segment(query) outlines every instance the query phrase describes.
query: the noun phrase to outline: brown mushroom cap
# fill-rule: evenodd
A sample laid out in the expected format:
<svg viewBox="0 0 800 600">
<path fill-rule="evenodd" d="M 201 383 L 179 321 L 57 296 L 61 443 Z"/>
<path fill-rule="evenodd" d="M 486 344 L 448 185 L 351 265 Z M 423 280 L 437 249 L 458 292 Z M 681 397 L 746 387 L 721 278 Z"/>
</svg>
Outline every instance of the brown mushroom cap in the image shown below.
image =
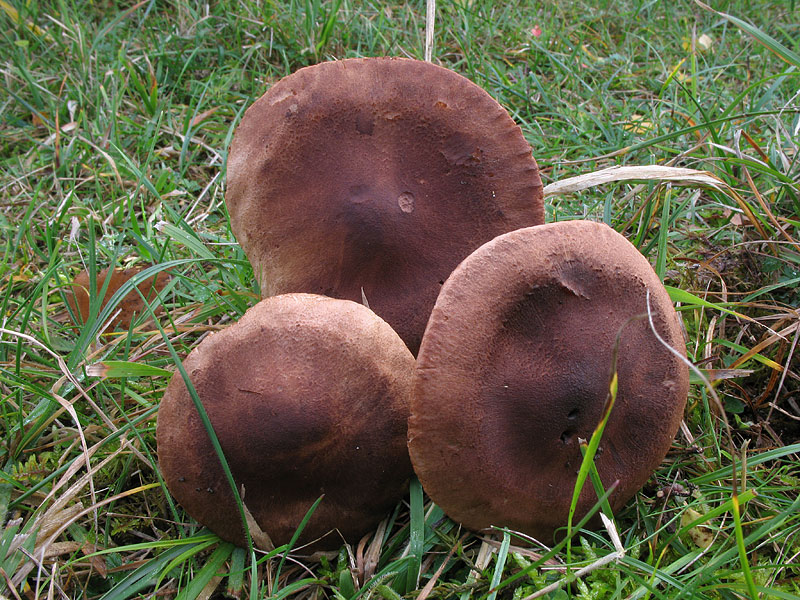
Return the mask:
<svg viewBox="0 0 800 600">
<path fill-rule="evenodd" d="M 244 489 L 244 503 L 275 546 L 287 543 L 314 502 L 324 493 L 324 498 L 304 530 L 300 542 L 310 542 L 336 529 L 342 535 L 328 535 L 316 548 L 337 548 L 343 539 L 353 542 L 373 528 L 404 494 L 412 472 L 406 446 L 406 427 L 415 359 L 390 327 L 366 307 L 352 302 L 305 294 L 289 294 L 265 299 L 251 309 L 235 324 L 208 337 L 187 356 L 183 364 L 209 417 L 238 486 Z M 240 545 L 246 544 L 242 524 L 224 473 L 180 373 L 170 380 L 159 410 L 157 428 L 159 463 L 169 490 L 188 513 L 224 539 Z"/>
<path fill-rule="evenodd" d="M 139 266 L 126 269 L 116 268 L 104 269 L 96 275 L 96 293 L 102 291 L 106 279 L 110 277 L 107 289 L 101 303 L 101 311 L 121 286 L 143 270 L 145 266 Z M 88 270 L 84 270 L 77 275 L 71 285 L 71 289 L 67 296 L 67 300 L 73 311 L 80 315 L 82 322 L 85 324 L 90 314 L 90 275 Z M 111 327 L 118 325 L 127 330 L 135 317 L 146 311 L 141 296 L 133 290 L 118 303 L 119 313 L 110 320 Z M 167 272 L 163 271 L 154 276 L 149 277 L 140 282 L 136 286 L 150 303 L 156 296 L 169 282 L 170 276 Z M 159 305 L 155 310 L 156 315 L 164 309 Z"/>
<path fill-rule="evenodd" d="M 683 353 L 685 346 L 679 321 L 666 291 L 646 259 L 630 243 L 608 226 L 585 221 L 566 221 L 510 232 L 484 245 L 462 262 L 445 284 L 432 313 L 419 354 L 409 424 L 409 447 L 413 466 L 426 491 L 447 514 L 471 529 L 504 526 L 533 535 L 548 544 L 557 528 L 565 526 L 581 457 L 579 439 L 589 440 L 599 421 L 608 394 L 616 336 L 621 331 L 617 368 L 619 380 L 618 394 L 595 461 L 605 488 L 620 480 L 609 501 L 615 511 L 631 498 L 663 460 L 678 429 L 688 393 L 688 368 L 656 339 L 646 319 L 634 318 L 647 312 L 647 290 L 656 331 L 672 346 Z M 588 479 L 578 503 L 578 519 L 598 501 Z"/>
<path fill-rule="evenodd" d="M 483 89 L 458 74 L 429 63 L 401 58 L 368 58 L 328 62 L 304 68 L 278 82 L 247 110 L 230 147 L 226 201 L 234 233 L 251 262 L 265 297 L 286 292 L 312 292 L 361 302 L 363 290 L 371 308 L 391 325 L 415 353 L 442 282 L 465 256 L 482 244 L 509 230 L 544 223 L 542 183 L 529 145 L 507 112 Z"/>
</svg>

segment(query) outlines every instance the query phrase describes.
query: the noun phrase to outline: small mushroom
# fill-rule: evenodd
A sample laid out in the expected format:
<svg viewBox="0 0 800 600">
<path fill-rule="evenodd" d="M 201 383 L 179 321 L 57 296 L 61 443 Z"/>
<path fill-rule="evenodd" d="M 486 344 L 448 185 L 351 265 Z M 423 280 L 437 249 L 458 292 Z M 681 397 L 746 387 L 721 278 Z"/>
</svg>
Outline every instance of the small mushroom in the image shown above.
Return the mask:
<svg viewBox="0 0 800 600">
<path fill-rule="evenodd" d="M 343 540 L 356 543 L 403 497 L 412 471 L 406 447 L 407 416 L 415 359 L 394 331 L 369 309 L 357 303 L 307 294 L 288 294 L 265 299 L 247 311 L 237 323 L 202 340 L 183 363 L 218 438 L 245 505 L 259 527 L 276 546 L 289 542 L 307 511 L 320 496 L 325 496 L 301 534 L 300 543 L 314 543 L 315 550 L 337 548 Z M 189 514 L 224 539 L 244 546 L 244 529 L 229 484 L 181 375 L 177 373 L 170 381 L 158 410 L 157 437 L 159 464 L 170 492 Z M 265 538 L 258 533 L 256 544 Z"/>
<path fill-rule="evenodd" d="M 646 259 L 622 236 L 606 225 L 583 221 L 566 221 L 514 231 L 488 242 L 464 260 L 446 282 L 434 308 L 419 352 L 409 426 L 409 446 L 413 467 L 428 494 L 452 518 L 475 530 L 504 525 L 551 543 L 555 530 L 565 526 L 581 459 L 580 440 L 589 440 L 600 420 L 606 402 L 617 347 L 618 393 L 595 460 L 604 487 L 620 482 L 610 498 L 611 508 L 618 509 L 637 492 L 664 458 L 679 427 L 688 393 L 688 367 L 655 337 L 648 320 L 647 291 L 655 330 L 671 346 L 683 354 L 685 345 L 680 324 L 667 292 Z M 579 498 L 577 520 L 598 501 L 590 480 Z"/>
<path fill-rule="evenodd" d="M 100 307 L 104 308 L 121 286 L 143 270 L 145 266 L 138 266 L 127 269 L 115 268 L 102 269 L 96 276 L 96 286 L 95 295 L 101 292 L 106 280 L 111 277 Z M 71 293 L 67 293 L 67 301 L 74 312 L 80 315 L 81 323 L 86 323 L 90 314 L 90 274 L 88 270 L 84 270 L 77 275 L 71 285 Z M 135 290 L 131 290 L 118 304 L 119 313 L 110 320 L 110 327 L 119 326 L 127 330 L 136 316 L 141 314 L 146 310 L 141 297 Z M 150 303 L 171 279 L 167 272 L 163 271 L 154 276 L 148 277 L 135 286 Z M 163 310 L 160 305 L 155 310 L 156 315 Z"/>
<path fill-rule="evenodd" d="M 529 145 L 508 113 L 483 89 L 450 70 L 416 60 L 396 58 L 363 58 L 324 63 L 304 68 L 278 82 L 247 110 L 230 147 L 226 198 L 232 229 L 252 264 L 264 297 L 287 292 L 311 292 L 360 302 L 364 294 L 371 308 L 396 330 L 412 351 L 416 352 L 429 315 L 444 280 L 463 258 L 483 243 L 508 230 L 544 223 L 542 183 Z"/>
</svg>

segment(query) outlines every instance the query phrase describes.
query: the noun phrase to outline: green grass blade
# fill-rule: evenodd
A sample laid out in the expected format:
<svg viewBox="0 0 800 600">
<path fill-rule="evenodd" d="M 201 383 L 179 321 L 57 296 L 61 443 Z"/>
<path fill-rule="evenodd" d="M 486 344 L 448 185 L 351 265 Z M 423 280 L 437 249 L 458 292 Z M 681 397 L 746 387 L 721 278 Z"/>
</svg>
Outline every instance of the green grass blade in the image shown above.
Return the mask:
<svg viewBox="0 0 800 600">
<path fill-rule="evenodd" d="M 180 243 L 189 249 L 197 257 L 207 260 L 213 260 L 217 258 L 214 255 L 200 240 L 195 234 L 191 234 L 182 229 L 168 222 L 162 222 L 158 224 L 158 229 L 174 240 Z"/>
<path fill-rule="evenodd" d="M 603 498 L 606 494 L 605 487 L 601 480 L 599 472 L 594 461 L 590 461 L 590 467 L 589 476 L 591 480 L 596 494 L 598 498 Z M 613 512 L 607 499 L 600 504 L 602 512 L 609 518 L 613 520 Z M 583 458 L 585 458 L 589 446 L 585 443 L 580 443 L 580 450 Z"/>
<path fill-rule="evenodd" d="M 144 295 L 140 293 L 140 297 L 155 323 L 171 357 L 186 386 L 196 410 L 207 433 L 224 473 L 231 491 L 240 517 L 251 562 L 251 598 L 257 593 L 257 587 L 256 562 L 252 538 L 247 521 L 241 496 L 237 487 L 231 470 L 212 424 L 192 382 L 168 336 L 155 315 L 151 306 Z"/>
<path fill-rule="evenodd" d="M 777 40 L 753 25 L 737 17 L 714 9 L 698 0 L 694 0 L 698 5 L 724 18 L 749 35 L 760 44 L 787 63 L 797 68 L 800 68 L 800 55 L 783 45 Z"/>
<path fill-rule="evenodd" d="M 746 296 L 742 300 L 742 302 L 749 302 L 759 297 L 779 289 L 796 287 L 800 282 L 800 277 L 796 277 L 790 279 L 766 286 Z"/>
<path fill-rule="evenodd" d="M 755 466 L 780 460 L 782 458 L 791 456 L 795 454 L 800 454 L 800 442 L 789 445 L 761 452 L 755 456 L 748 457 L 747 464 L 750 469 Z M 708 483 L 730 479 L 733 475 L 732 466 L 727 466 L 705 474 L 690 478 L 689 482 L 694 485 L 703 485 Z M 745 494 L 740 495 L 741 502 Z"/>
<path fill-rule="evenodd" d="M 674 302 L 679 302 L 686 306 L 698 306 L 707 308 L 726 313 L 745 320 L 752 321 L 751 317 L 729 309 L 720 303 L 713 303 L 705 300 L 687 291 L 670 286 L 665 286 L 670 298 Z"/>
<path fill-rule="evenodd" d="M 751 598 L 755 600 L 759 597 L 755 587 L 755 583 L 753 578 L 745 545 L 742 527 L 740 505 L 738 496 L 734 494 L 731 499 L 733 511 L 736 545 L 739 555 L 739 561 Z"/>
<path fill-rule="evenodd" d="M 169 370 L 142 363 L 128 361 L 114 360 L 106 360 L 99 363 L 95 363 L 87 368 L 87 373 L 91 376 L 96 376 L 104 378 L 150 377 L 169 377 L 173 373 Z"/>
<path fill-rule="evenodd" d="M 597 450 L 605 428 L 616 400 L 618 388 L 618 377 L 616 369 L 616 357 L 615 359 L 609 389 L 609 394 L 601 418 L 592 435 L 583 457 L 576 481 L 573 489 L 573 493 L 570 505 L 567 527 L 567 537 L 571 538 L 573 527 L 573 522 L 580 494 L 592 467 Z M 571 545 L 567 546 L 568 553 Z"/>
<path fill-rule="evenodd" d="M 244 574 L 246 570 L 245 564 L 247 553 L 245 549 L 237 546 L 232 552 L 230 573 L 228 576 L 228 580 L 226 588 L 226 592 L 229 597 L 240 598 L 242 589 L 244 585 Z"/>
<path fill-rule="evenodd" d="M 422 486 L 417 478 L 412 478 L 409 488 L 410 505 L 409 555 L 411 559 L 408 568 L 406 580 L 406 594 L 418 588 L 420 575 L 424 544 L 425 517 L 424 512 L 424 500 Z"/>
<path fill-rule="evenodd" d="M 203 567 L 198 572 L 194 574 L 187 586 L 180 591 L 174 600 L 195 600 L 213 578 L 220 570 L 235 548 L 233 544 L 227 543 L 220 543 L 211 555 L 205 559 Z"/>
<path fill-rule="evenodd" d="M 302 532 L 313 515 L 319 505 L 323 500 L 324 496 L 319 496 L 306 513 L 293 534 L 289 542 L 286 546 L 276 570 L 274 577 L 275 581 L 272 593 L 274 595 L 278 593 L 278 580 L 283 567 L 289 554 L 294 547 Z"/>
<path fill-rule="evenodd" d="M 126 600 L 155 584 L 162 569 L 188 550 L 181 546 L 167 551 L 138 568 L 102 596 L 100 600 Z M 189 552 L 197 552 L 200 547 L 208 544 L 199 543 L 191 544 Z"/>
<path fill-rule="evenodd" d="M 318 53 L 327 45 L 333 31 L 342 2 L 342 0 L 335 0 L 334 4 L 330 9 L 329 13 L 319 37 L 319 39 L 316 45 L 316 52 Z"/>
<path fill-rule="evenodd" d="M 664 195 L 663 201 L 661 219 L 661 223 L 658 235 L 658 252 L 655 270 L 660 280 L 663 282 L 666 274 L 667 254 L 667 248 L 669 232 L 670 212 L 670 204 L 672 193 L 672 188 L 668 185 Z"/>
<path fill-rule="evenodd" d="M 510 535 L 508 531 L 504 531 L 502 541 L 498 551 L 496 560 L 495 567 L 490 585 L 490 592 L 486 600 L 495 600 L 497 595 L 497 586 L 500 584 L 505 567 L 510 545 Z"/>
<path fill-rule="evenodd" d="M 301 590 L 311 586 L 323 586 L 327 584 L 325 580 L 310 578 L 305 578 L 291 583 L 280 589 L 271 598 L 274 600 L 281 600 L 294 594 Z"/>
</svg>

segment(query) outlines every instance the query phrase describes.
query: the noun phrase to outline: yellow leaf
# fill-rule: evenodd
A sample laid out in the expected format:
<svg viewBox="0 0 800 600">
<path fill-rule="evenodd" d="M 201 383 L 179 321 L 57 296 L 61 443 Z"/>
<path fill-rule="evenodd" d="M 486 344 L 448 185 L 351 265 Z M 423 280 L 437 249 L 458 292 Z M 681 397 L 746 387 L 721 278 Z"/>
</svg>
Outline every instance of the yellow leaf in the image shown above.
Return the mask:
<svg viewBox="0 0 800 600">
<path fill-rule="evenodd" d="M 0 0 L 0 7 L 9 17 L 15 24 L 19 24 L 20 18 L 17 10 L 12 6 L 7 3 L 3 0 Z"/>
<path fill-rule="evenodd" d="M 645 134 L 651 131 L 654 127 L 653 123 L 642 115 L 635 114 L 630 117 L 630 119 L 628 123 L 623 124 L 623 129 L 638 134 Z"/>
<path fill-rule="evenodd" d="M 707 34 L 703 33 L 698 37 L 694 39 L 694 49 L 698 52 L 706 52 L 710 50 L 713 44 L 713 38 Z M 681 43 L 683 50 L 688 52 L 692 50 L 692 38 L 688 37 L 683 37 Z"/>
<path fill-rule="evenodd" d="M 0 10 L 1 8 L 16 25 L 22 24 L 22 21 L 17 10 L 4 0 L 0 0 Z M 30 21 L 26 21 L 24 24 L 27 28 L 37 35 L 44 35 L 49 40 L 51 39 L 47 32 L 34 24 Z"/>
<path fill-rule="evenodd" d="M 33 126 L 38 128 L 42 128 L 46 127 L 46 124 L 42 117 L 49 119 L 49 114 L 45 112 L 32 112 L 32 122 Z"/>
<path fill-rule="evenodd" d="M 31 278 L 30 274 L 23 272 L 16 274 L 12 274 L 10 277 L 10 283 L 24 283 L 29 282 Z"/>
<path fill-rule="evenodd" d="M 689 530 L 689 534 L 693 542 L 700 548 L 705 549 L 709 547 L 713 541 L 713 534 L 709 527 L 702 525 L 697 525 Z M 704 516 L 697 511 L 691 508 L 686 508 L 681 518 L 681 525 L 685 526 L 694 521 Z"/>
</svg>

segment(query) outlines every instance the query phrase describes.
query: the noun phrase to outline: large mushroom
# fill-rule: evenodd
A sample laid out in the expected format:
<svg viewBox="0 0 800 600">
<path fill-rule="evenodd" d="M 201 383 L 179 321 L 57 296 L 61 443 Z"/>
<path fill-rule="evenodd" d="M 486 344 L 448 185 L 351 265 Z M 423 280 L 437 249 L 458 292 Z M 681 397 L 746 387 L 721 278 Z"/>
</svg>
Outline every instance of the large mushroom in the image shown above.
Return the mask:
<svg viewBox="0 0 800 600">
<path fill-rule="evenodd" d="M 185 359 L 184 366 L 215 431 L 244 502 L 258 526 L 255 542 L 263 547 L 288 543 L 304 516 L 319 497 L 325 495 L 302 534 L 299 543 L 313 543 L 315 549 L 337 548 L 343 540 L 354 542 L 371 530 L 402 497 L 412 472 L 406 446 L 406 425 L 415 359 L 394 331 L 368 308 L 353 302 L 305 294 L 289 294 L 268 298 L 250 309 L 237 323 L 204 339 Z M 160 406 L 157 426 L 158 460 L 169 490 L 188 513 L 229 542 L 245 544 L 243 525 L 224 471 L 180 373 L 170 380 Z"/>
<path fill-rule="evenodd" d="M 509 230 L 544 223 L 542 183 L 529 145 L 508 113 L 483 89 L 452 71 L 425 62 L 398 58 L 363 58 L 324 63 L 302 69 L 276 83 L 248 109 L 235 134 L 228 159 L 228 186 L 226 197 L 232 229 L 253 266 L 263 296 L 300 291 L 359 301 L 365 296 L 371 308 L 398 332 L 413 352 L 417 351 L 428 317 L 444 280 L 463 258 L 480 245 Z"/>
<path fill-rule="evenodd" d="M 665 456 L 678 429 L 688 393 L 688 367 L 657 338 L 646 317 L 649 308 L 657 333 L 667 344 L 682 353 L 686 349 L 679 320 L 664 287 L 646 259 L 630 243 L 608 226 L 586 221 L 558 222 L 508 233 L 484 245 L 463 261 L 444 285 L 431 316 L 419 353 L 409 427 L 409 448 L 414 468 L 428 494 L 450 516 L 473 530 L 503 525 L 550 542 L 555 530 L 566 525 L 577 473 L 582 461 L 579 440 L 588 440 L 599 423 L 608 393 L 617 348 L 618 393 L 595 460 L 603 484 L 607 487 L 619 482 L 609 501 L 618 510 L 647 480 Z M 578 517 L 586 513 L 598 499 L 589 482 L 579 498 Z"/>
</svg>

